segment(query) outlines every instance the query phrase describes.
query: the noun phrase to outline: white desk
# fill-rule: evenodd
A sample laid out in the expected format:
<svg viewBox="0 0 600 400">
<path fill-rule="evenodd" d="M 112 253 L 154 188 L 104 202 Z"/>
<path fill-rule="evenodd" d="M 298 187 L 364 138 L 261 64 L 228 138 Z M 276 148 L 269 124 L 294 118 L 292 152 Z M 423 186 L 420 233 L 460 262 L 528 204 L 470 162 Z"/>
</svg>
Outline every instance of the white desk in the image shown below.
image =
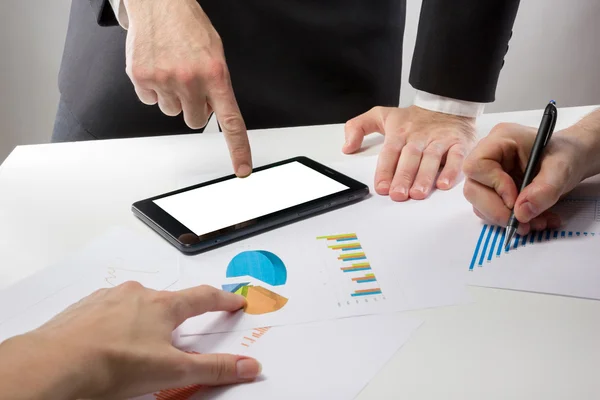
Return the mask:
<svg viewBox="0 0 600 400">
<path fill-rule="evenodd" d="M 472 305 L 407 313 L 427 320 L 422 328 L 365 389 L 358 398 L 439 399 L 600 399 L 600 383 L 597 372 L 600 359 L 600 302 L 488 289 L 470 288 L 476 302 Z M 206 172 L 216 175 L 230 173 L 229 159 L 224 141 L 220 134 L 181 136 L 17 147 L 0 168 L 0 287 L 4 287 L 60 259 L 113 224 L 127 225 L 135 229 L 148 229 L 131 214 L 130 205 L 134 201 L 176 188 L 180 176 Z M 250 132 L 256 166 L 301 154 L 326 163 L 342 160 L 343 126 L 335 126 Z M 485 115 L 479 121 L 479 132 L 484 135 L 499 121 L 511 121 L 538 126 L 540 111 Z M 567 126 L 590 111 L 592 107 L 560 109 L 558 129 Z M 366 141 L 372 147 L 358 156 L 377 154 L 382 138 L 375 136 Z"/>
</svg>

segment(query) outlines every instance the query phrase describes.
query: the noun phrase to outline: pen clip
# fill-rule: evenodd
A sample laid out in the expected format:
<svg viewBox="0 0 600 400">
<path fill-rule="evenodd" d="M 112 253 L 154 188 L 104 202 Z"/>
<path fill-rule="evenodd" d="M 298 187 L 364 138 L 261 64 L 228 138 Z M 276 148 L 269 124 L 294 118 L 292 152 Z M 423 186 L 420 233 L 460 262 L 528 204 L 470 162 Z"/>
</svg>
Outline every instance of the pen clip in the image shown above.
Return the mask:
<svg viewBox="0 0 600 400">
<path fill-rule="evenodd" d="M 546 137 L 543 146 L 545 147 L 552 136 L 555 128 L 557 117 L 557 113 L 556 109 L 554 109 L 550 112 L 552 120 L 548 135 Z"/>
</svg>

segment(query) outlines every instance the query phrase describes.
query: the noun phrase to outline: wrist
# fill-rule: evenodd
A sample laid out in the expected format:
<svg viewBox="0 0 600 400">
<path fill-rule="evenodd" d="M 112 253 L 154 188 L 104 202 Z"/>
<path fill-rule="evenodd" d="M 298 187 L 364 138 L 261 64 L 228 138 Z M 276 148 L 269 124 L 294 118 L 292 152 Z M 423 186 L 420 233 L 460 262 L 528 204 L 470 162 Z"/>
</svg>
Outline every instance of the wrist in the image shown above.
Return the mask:
<svg viewBox="0 0 600 400">
<path fill-rule="evenodd" d="M 161 7 L 163 8 L 170 5 L 174 3 L 178 3 L 191 4 L 196 7 L 200 6 L 196 0 L 121 0 L 125 10 L 130 20 L 140 16 L 141 15 L 147 15 L 150 10 L 154 7 Z"/>
<path fill-rule="evenodd" d="M 44 399 L 48 398 L 63 399 L 74 399 L 82 397 L 86 374 L 78 364 L 72 359 L 74 354 L 59 344 L 41 337 L 33 331 L 29 333 L 11 338 L 0 344 L 0 375 L 3 379 L 0 383 L 2 394 L 8 398 L 15 399 Z"/>
<path fill-rule="evenodd" d="M 582 154 L 585 161 L 584 179 L 600 174 L 600 125 L 586 124 L 585 119 L 561 132 L 566 136 L 575 138 L 581 145 L 582 149 Z"/>
</svg>

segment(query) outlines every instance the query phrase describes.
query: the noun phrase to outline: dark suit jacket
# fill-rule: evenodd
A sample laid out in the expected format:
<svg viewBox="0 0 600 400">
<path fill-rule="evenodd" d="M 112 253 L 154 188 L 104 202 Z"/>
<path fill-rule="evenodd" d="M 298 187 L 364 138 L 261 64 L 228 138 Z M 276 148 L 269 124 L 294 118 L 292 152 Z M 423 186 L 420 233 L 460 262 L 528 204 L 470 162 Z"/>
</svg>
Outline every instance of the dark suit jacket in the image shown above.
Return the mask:
<svg viewBox="0 0 600 400">
<path fill-rule="evenodd" d="M 403 0 L 202 0 L 201 4 L 222 38 L 235 93 L 247 125 L 250 129 L 288 126 L 341 123 L 377 105 L 397 106 L 399 98 L 403 35 L 406 4 Z M 99 138 L 189 133 L 181 117 L 165 117 L 157 107 L 144 106 L 137 98 L 125 71 L 125 31 L 117 25 L 108 0 L 73 0 L 59 83 L 62 99 L 84 128 Z M 482 102 L 492 101 L 518 7 L 519 0 L 424 0 L 410 79 L 410 83 L 417 89 L 458 99 Z"/>
</svg>

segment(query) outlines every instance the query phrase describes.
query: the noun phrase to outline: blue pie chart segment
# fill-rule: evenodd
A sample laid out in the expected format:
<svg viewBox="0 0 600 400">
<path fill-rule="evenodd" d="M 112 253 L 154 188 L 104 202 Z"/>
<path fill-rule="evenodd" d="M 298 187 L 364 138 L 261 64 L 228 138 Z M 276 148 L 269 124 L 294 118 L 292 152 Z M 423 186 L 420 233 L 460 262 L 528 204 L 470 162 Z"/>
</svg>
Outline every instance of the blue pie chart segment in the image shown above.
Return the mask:
<svg viewBox="0 0 600 400">
<path fill-rule="evenodd" d="M 267 251 L 246 251 L 235 256 L 231 261 L 228 266 L 226 274 L 227 278 L 250 276 L 272 286 L 285 285 L 287 278 L 287 270 L 282 260 L 276 255 Z"/>
</svg>

